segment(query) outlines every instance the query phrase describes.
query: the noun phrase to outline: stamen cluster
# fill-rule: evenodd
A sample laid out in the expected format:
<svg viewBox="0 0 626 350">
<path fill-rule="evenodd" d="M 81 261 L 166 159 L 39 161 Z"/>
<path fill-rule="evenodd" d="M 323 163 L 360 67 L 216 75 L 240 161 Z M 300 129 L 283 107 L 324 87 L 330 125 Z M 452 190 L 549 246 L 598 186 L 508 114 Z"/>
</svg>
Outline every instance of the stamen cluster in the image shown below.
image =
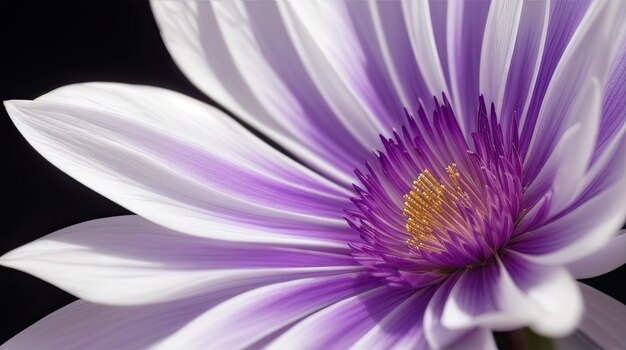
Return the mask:
<svg viewBox="0 0 626 350">
<path fill-rule="evenodd" d="M 442 105 L 435 99 L 436 108 L 429 118 L 420 105 L 415 118 L 407 113 L 407 123 L 399 132 L 394 130 L 392 139 L 380 136 L 385 150 L 375 154 L 377 162 L 365 162 L 366 172 L 354 171 L 363 186 L 354 185 L 357 195 L 352 201 L 357 208 L 346 210 L 348 224 L 359 232 L 362 241 L 352 243 L 353 256 L 375 275 L 386 279 L 391 285 L 417 287 L 434 283 L 454 271 L 484 264 L 501 250 L 513 236 L 516 224 L 523 214 L 522 203 L 521 161 L 517 151 L 517 123 L 512 123 L 505 137 L 493 106 L 488 117 L 486 105 L 481 97 L 477 124 L 474 132 L 469 133 L 470 145 L 459 125 L 448 101 L 444 95 Z"/>
</svg>

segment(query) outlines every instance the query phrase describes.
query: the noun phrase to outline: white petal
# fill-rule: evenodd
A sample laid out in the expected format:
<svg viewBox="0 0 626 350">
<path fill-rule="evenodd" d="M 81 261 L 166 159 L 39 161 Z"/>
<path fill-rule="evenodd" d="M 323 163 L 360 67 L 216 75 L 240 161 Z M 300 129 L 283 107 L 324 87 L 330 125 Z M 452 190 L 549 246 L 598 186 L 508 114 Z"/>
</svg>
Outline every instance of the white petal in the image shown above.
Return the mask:
<svg viewBox="0 0 626 350">
<path fill-rule="evenodd" d="M 94 220 L 63 229 L 9 252 L 0 258 L 1 265 L 30 273 L 88 301 L 119 305 L 133 305 L 159 302 L 197 295 L 220 295 L 285 280 L 359 270 L 351 257 L 344 255 L 251 244 L 216 241 L 180 234 L 159 226 L 133 215 Z"/>
<path fill-rule="evenodd" d="M 341 231 L 347 226 L 340 217 L 341 209 L 347 205 L 350 192 L 332 183 L 285 156 L 260 140 L 233 120 L 216 109 L 180 94 L 163 89 L 139 86 L 100 83 L 68 86 L 52 92 L 35 101 L 5 101 L 8 112 L 19 130 L 36 149 L 57 167 L 91 188 L 134 212 L 162 225 L 183 232 L 202 236 L 233 240 L 288 242 L 295 244 L 317 244 L 321 240 L 301 236 L 342 239 Z"/>
<path fill-rule="evenodd" d="M 429 346 L 433 349 L 442 349 L 447 347 L 465 334 L 465 330 L 454 330 L 446 328 L 442 324 L 442 315 L 451 291 L 458 279 L 459 275 L 455 275 L 449 277 L 446 281 L 441 284 L 431 299 L 425 311 L 424 320 L 424 333 Z"/>
<path fill-rule="evenodd" d="M 491 4 L 487 20 L 482 46 L 480 70 L 480 90 L 484 95 L 487 102 L 494 102 L 498 111 L 498 116 L 503 103 L 505 88 L 512 57 L 516 43 L 516 39 L 523 7 L 523 0 L 493 0 Z"/>
<path fill-rule="evenodd" d="M 576 279 L 582 279 L 595 277 L 609 272 L 621 266 L 626 263 L 626 231 L 622 230 L 617 236 L 611 239 L 599 250 L 581 259 L 569 263 L 567 267 Z"/>
<path fill-rule="evenodd" d="M 626 343 L 626 306 L 618 301 L 589 286 L 579 283 L 585 303 L 586 308 L 584 317 L 580 326 L 580 330 L 595 343 L 604 349 L 618 349 L 623 348 Z"/>
<path fill-rule="evenodd" d="M 622 158 L 620 153 L 626 148 L 624 135 L 626 135 L 626 122 L 625 122 L 603 146 L 603 148 L 598 152 L 597 148 L 595 156 L 594 154 L 593 162 L 581 181 L 581 187 L 591 188 L 593 184 L 599 180 L 605 180 L 614 176 L 609 175 L 617 171 L 622 172 L 626 169 L 626 165 L 623 161 L 619 162 Z M 607 183 L 615 182 L 615 178 L 610 181 Z"/>
</svg>

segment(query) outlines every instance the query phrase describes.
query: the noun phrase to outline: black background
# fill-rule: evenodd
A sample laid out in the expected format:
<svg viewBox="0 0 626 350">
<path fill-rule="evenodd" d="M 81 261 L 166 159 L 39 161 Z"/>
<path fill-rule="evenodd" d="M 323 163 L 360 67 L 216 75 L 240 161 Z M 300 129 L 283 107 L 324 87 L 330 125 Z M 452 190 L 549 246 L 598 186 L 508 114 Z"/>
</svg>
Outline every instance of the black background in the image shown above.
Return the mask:
<svg viewBox="0 0 626 350">
<path fill-rule="evenodd" d="M 151 85 L 169 88 L 210 103 L 211 101 L 191 85 L 173 63 L 162 42 L 147 2 L 133 1 L 16 1 L 2 2 L 0 9 L 0 59 L 0 99 L 33 99 L 55 88 L 72 83 L 91 81 L 111 81 Z M 51 165 L 30 147 L 14 127 L 2 107 L 0 118 L 0 166 L 2 177 L 2 227 L 0 231 L 0 255 L 60 228 L 92 219 L 129 213 L 122 208 L 83 186 Z M 0 267 L 0 344 L 39 319 L 76 298 L 49 284 L 24 273 Z M 626 287 L 621 283 L 626 275 L 626 267 L 587 282 L 626 304 Z"/>
</svg>

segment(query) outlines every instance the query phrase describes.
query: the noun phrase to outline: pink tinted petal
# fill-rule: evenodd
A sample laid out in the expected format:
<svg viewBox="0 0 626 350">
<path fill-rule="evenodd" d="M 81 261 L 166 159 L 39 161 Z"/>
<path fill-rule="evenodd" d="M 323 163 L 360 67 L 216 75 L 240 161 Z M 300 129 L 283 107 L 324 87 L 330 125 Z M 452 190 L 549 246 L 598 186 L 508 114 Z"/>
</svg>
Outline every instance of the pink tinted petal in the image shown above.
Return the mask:
<svg viewBox="0 0 626 350">
<path fill-rule="evenodd" d="M 350 192 L 332 183 L 285 156 L 262 141 L 219 110 L 174 92 L 157 88 L 117 84 L 84 84 L 65 87 L 48 94 L 36 101 L 10 101 L 5 103 L 14 123 L 31 144 L 51 162 L 70 175 L 100 193 L 131 210 L 162 225 L 185 233 L 214 238 L 244 241 L 279 241 L 297 244 L 326 240 L 347 240 L 346 226 L 340 216 Z"/>
<path fill-rule="evenodd" d="M 259 288 L 232 298 L 198 317 L 159 345 L 163 348 L 247 348 L 275 332 L 325 307 L 380 285 L 376 279 L 365 272 L 297 280 Z"/>
<path fill-rule="evenodd" d="M 409 297 L 410 293 L 405 290 L 383 286 L 344 300 L 322 310 L 306 318 L 282 334 L 269 345 L 268 349 L 283 349 L 296 348 L 301 349 L 340 348 L 347 348 L 356 342 L 371 329 L 383 320 L 385 316 Z"/>
<path fill-rule="evenodd" d="M 287 280 L 361 270 L 348 255 L 307 250 L 275 247 L 268 245 L 214 241 L 181 234 L 159 226 L 137 216 L 122 216 L 91 221 L 63 229 L 12 251 L 0 258 L 1 265 L 27 272 L 47 281 L 79 297 L 94 302 L 119 305 L 129 305 L 153 303 L 206 294 L 217 296 L 234 289 L 250 288 Z"/>
<path fill-rule="evenodd" d="M 582 279 L 595 277 L 609 272 L 623 265 L 626 261 L 626 231 L 622 230 L 618 235 L 612 238 L 600 249 L 592 254 L 568 264 L 567 267 L 572 274 L 577 279 Z"/>
</svg>

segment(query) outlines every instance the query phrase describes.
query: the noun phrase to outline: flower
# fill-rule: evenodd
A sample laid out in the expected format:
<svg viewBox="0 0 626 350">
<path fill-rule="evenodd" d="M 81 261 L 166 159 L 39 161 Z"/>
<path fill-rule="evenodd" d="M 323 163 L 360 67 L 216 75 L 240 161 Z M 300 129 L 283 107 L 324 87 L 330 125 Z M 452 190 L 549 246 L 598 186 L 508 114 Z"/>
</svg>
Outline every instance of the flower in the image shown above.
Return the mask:
<svg viewBox="0 0 626 350">
<path fill-rule="evenodd" d="M 219 110 L 174 92 L 153 87 L 91 82 L 59 88 L 33 101 L 9 101 L 4 104 L 18 129 L 41 154 L 66 173 L 138 215 L 99 219 L 64 229 L 3 255 L 0 264 L 36 275 L 82 298 L 40 321 L 5 344 L 6 348 L 330 348 L 494 348 L 492 333 L 528 327 L 546 337 L 564 337 L 578 328 L 585 334 L 561 342 L 589 341 L 611 349 L 624 343 L 626 307 L 573 279 L 602 274 L 624 263 L 625 236 L 618 231 L 625 219 L 626 177 L 625 63 L 626 5 L 623 1 L 559 2 L 494 1 L 489 2 L 178 2 L 156 1 L 151 3 L 165 42 L 175 61 L 197 86 L 237 116 L 287 150 L 293 158 L 279 152 Z"/>
</svg>

